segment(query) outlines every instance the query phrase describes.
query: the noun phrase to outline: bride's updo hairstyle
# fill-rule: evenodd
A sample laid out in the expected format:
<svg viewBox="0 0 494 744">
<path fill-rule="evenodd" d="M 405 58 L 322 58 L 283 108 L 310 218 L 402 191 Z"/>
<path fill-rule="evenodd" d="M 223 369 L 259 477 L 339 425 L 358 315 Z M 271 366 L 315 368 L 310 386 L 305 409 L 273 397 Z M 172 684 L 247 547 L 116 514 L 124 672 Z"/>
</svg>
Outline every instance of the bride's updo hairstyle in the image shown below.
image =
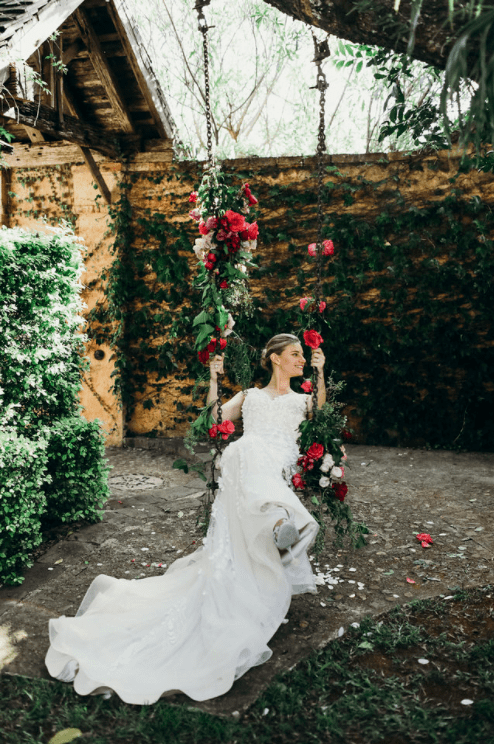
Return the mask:
<svg viewBox="0 0 494 744">
<path fill-rule="evenodd" d="M 261 366 L 272 374 L 273 370 L 273 366 L 270 357 L 274 353 L 280 356 L 285 348 L 290 345 L 296 343 L 300 343 L 299 338 L 292 334 L 278 334 L 271 338 L 267 344 L 265 349 L 263 349 L 261 357 Z"/>
</svg>

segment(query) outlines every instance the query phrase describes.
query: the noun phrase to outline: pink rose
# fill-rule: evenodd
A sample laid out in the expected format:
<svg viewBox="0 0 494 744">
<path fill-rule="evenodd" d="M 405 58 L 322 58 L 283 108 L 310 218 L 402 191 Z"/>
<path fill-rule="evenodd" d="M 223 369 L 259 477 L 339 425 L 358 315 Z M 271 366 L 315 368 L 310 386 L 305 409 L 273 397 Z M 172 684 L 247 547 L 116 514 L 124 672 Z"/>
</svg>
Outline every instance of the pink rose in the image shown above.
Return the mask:
<svg viewBox="0 0 494 744">
<path fill-rule="evenodd" d="M 220 229 L 217 234 L 215 238 L 219 241 L 223 241 L 227 240 L 228 236 L 228 234 L 224 229 Z"/>
<path fill-rule="evenodd" d="M 297 473 L 292 476 L 292 482 L 295 489 L 300 490 L 304 488 L 305 488 L 305 483 L 303 480 L 302 476 L 298 473 Z"/>
<path fill-rule="evenodd" d="M 198 192 L 193 191 L 193 192 L 190 193 L 188 201 L 191 203 L 196 203 L 198 196 Z"/>
<path fill-rule="evenodd" d="M 322 252 L 324 256 L 333 255 L 334 253 L 334 245 L 332 241 L 328 239 L 328 240 L 323 241 L 323 250 Z"/>
<path fill-rule="evenodd" d="M 317 248 L 316 243 L 312 243 L 308 245 L 308 254 L 313 257 L 317 255 Z"/>
<path fill-rule="evenodd" d="M 301 387 L 304 391 L 306 393 L 311 393 L 313 389 L 313 385 L 311 381 L 309 380 L 307 380 L 302 383 Z"/>
<path fill-rule="evenodd" d="M 245 229 L 245 217 L 242 215 L 231 210 L 227 210 L 225 213 L 225 217 L 228 221 L 228 223 L 230 230 L 237 233 Z"/>
<path fill-rule="evenodd" d="M 327 306 L 326 302 L 324 301 L 320 301 L 319 304 L 318 308 L 320 313 L 322 313 Z"/>
<path fill-rule="evenodd" d="M 248 230 L 248 239 L 251 240 L 256 240 L 258 236 L 259 232 L 259 230 L 257 222 L 254 222 L 249 225 Z"/>
<path fill-rule="evenodd" d="M 311 348 L 316 350 L 320 346 L 323 341 L 322 337 L 316 330 L 310 329 L 312 330 L 306 330 L 303 335 L 305 344 Z"/>
<path fill-rule="evenodd" d="M 302 298 L 301 298 L 299 303 L 300 307 L 301 310 L 303 311 L 308 303 L 312 301 L 312 298 L 306 297 Z"/>
<path fill-rule="evenodd" d="M 200 210 L 198 209 L 193 209 L 193 210 L 189 212 L 189 217 L 194 220 L 197 221 L 199 221 L 200 217 Z"/>
<path fill-rule="evenodd" d="M 208 217 L 208 218 L 205 223 L 206 229 L 207 227 L 208 232 L 216 229 L 218 225 L 218 219 L 214 217 Z"/>
</svg>

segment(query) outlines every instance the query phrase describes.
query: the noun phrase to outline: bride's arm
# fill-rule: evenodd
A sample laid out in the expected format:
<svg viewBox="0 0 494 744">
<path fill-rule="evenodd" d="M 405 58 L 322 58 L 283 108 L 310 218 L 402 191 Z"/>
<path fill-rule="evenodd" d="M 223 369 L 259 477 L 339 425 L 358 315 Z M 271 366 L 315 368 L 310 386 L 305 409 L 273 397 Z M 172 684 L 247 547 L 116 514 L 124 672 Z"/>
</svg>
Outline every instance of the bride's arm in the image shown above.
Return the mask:
<svg viewBox="0 0 494 744">
<path fill-rule="evenodd" d="M 317 400 L 319 409 L 326 403 L 326 388 L 324 376 L 324 370 L 325 358 L 324 354 L 320 348 L 319 348 L 312 351 L 311 362 L 311 366 L 317 369 L 317 385 L 318 393 Z M 313 403 L 312 396 L 308 400 L 308 411 L 311 412 Z"/>
<path fill-rule="evenodd" d="M 210 386 L 207 398 L 207 405 L 215 401 L 211 411 L 215 422 L 217 418 L 217 405 L 216 401 L 218 396 L 217 381 L 218 374 L 223 374 L 223 357 L 217 354 L 210 362 Z M 234 421 L 241 418 L 242 406 L 245 398 L 244 393 L 241 391 L 231 399 L 222 405 L 222 416 L 223 420 L 229 420 Z"/>
</svg>

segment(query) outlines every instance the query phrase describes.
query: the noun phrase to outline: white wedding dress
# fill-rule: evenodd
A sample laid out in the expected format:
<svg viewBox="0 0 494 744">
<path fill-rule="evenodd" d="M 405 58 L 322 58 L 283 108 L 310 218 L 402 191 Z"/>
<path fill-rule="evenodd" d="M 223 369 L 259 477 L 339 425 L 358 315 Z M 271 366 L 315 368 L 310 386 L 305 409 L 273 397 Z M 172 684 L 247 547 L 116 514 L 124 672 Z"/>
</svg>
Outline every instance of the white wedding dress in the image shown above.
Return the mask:
<svg viewBox="0 0 494 744">
<path fill-rule="evenodd" d="M 287 483 L 299 454 L 296 442 L 298 427 L 305 414 L 308 396 L 291 393 L 273 398 L 264 389 L 248 389 L 243 405 L 244 435 L 225 449 L 222 459 L 220 486 L 212 508 L 211 523 L 203 546 L 191 555 L 176 560 L 162 576 L 129 581 L 100 574 L 92 583 L 74 619 L 63 616 L 50 622 L 50 646 L 45 661 L 51 676 L 73 683 L 78 694 L 116 692 L 125 703 L 151 704 L 167 693 L 181 691 L 197 702 L 227 693 L 234 681 L 252 667 L 267 661 L 272 653 L 267 644 L 286 616 L 292 595 L 306 592 L 317 593 L 307 551 L 316 537 L 318 526 Z M 300 540 L 287 551 L 279 552 L 273 540 L 273 525 L 288 513 L 300 531 Z"/>
</svg>

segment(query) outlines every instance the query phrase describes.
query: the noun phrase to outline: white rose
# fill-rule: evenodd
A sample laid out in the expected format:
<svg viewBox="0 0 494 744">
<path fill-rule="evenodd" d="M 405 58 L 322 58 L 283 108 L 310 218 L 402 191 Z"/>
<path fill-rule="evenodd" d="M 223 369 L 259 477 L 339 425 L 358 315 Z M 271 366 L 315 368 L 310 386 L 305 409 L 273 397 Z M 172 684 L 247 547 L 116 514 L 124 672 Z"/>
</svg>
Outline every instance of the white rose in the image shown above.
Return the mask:
<svg viewBox="0 0 494 744">
<path fill-rule="evenodd" d="M 328 453 L 326 453 L 323 458 L 320 468 L 321 472 L 325 472 L 324 473 L 328 472 L 330 468 L 334 465 L 334 461 L 332 455 Z"/>
<path fill-rule="evenodd" d="M 334 478 L 341 478 L 343 474 L 343 471 L 338 467 L 333 467 L 331 471 L 331 476 Z"/>
<path fill-rule="evenodd" d="M 195 244 L 193 248 L 194 252 L 199 260 L 201 260 L 205 258 L 206 249 L 205 248 L 205 242 L 204 238 L 198 238 L 195 240 Z"/>
<path fill-rule="evenodd" d="M 325 488 L 329 486 L 330 484 L 330 479 L 327 477 L 321 477 L 319 481 L 319 485 L 321 488 Z"/>
</svg>

